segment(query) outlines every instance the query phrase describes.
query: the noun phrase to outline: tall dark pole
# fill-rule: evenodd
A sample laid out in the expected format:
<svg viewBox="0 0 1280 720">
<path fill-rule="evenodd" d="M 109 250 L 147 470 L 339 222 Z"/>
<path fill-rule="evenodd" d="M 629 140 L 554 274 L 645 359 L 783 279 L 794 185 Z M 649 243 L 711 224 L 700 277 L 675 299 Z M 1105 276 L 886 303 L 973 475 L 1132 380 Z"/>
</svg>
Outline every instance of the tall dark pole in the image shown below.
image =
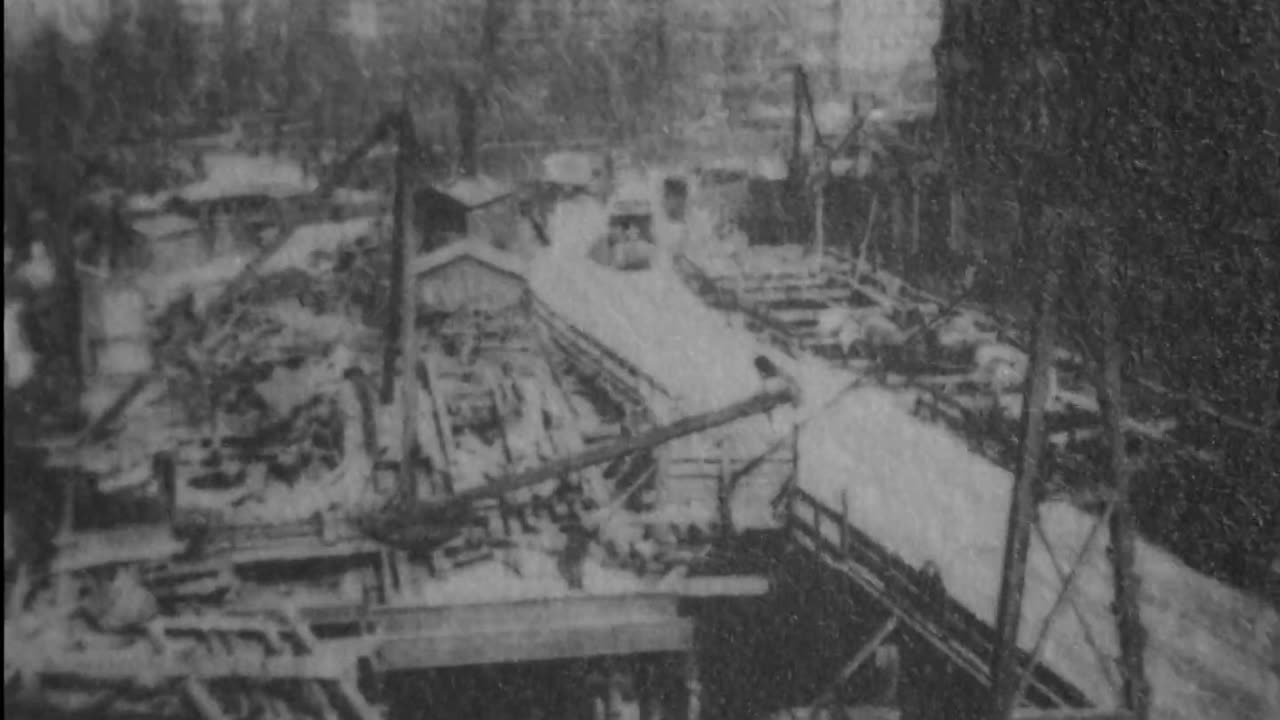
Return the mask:
<svg viewBox="0 0 1280 720">
<path fill-rule="evenodd" d="M 995 720 L 1008 720 L 1017 701 L 1017 641 L 1022 611 L 1031 525 L 1035 520 L 1035 500 L 1039 484 L 1045 440 L 1045 411 L 1050 391 L 1050 376 L 1056 343 L 1062 248 L 1062 227 L 1055 226 L 1043 236 L 1041 290 L 1036 311 L 1032 353 L 1029 370 L 1029 387 L 1025 393 L 1021 419 L 1021 436 L 1018 461 L 1011 497 L 1000 591 L 996 619 L 997 644 L 992 663 L 994 699 L 991 717 Z"/>
<path fill-rule="evenodd" d="M 390 284 L 387 307 L 388 311 L 380 392 L 380 399 L 383 405 L 391 404 L 394 396 L 395 376 L 395 362 L 400 331 L 400 318 L 399 309 L 403 295 L 402 268 L 407 259 L 403 252 L 403 238 L 406 232 L 405 223 L 409 221 L 405 212 L 410 190 L 408 186 L 410 171 L 409 144 L 410 120 L 406 89 L 397 118 L 394 124 L 397 140 L 392 218 Z"/>
<path fill-rule="evenodd" d="M 1099 298 L 1102 370 L 1098 390 L 1108 447 L 1108 473 L 1114 493 L 1114 508 L 1110 518 L 1111 552 L 1115 590 L 1115 608 L 1120 649 L 1120 662 L 1123 681 L 1122 690 L 1124 707 L 1132 712 L 1136 720 L 1145 720 L 1149 715 L 1150 691 L 1144 664 L 1145 633 L 1139 611 L 1140 579 L 1135 569 L 1136 527 L 1130 500 L 1130 488 L 1133 471 L 1129 461 L 1123 424 L 1124 416 L 1122 367 L 1126 354 L 1119 330 L 1119 291 L 1113 234 L 1104 237 L 1098 261 L 1100 294 Z"/>
</svg>

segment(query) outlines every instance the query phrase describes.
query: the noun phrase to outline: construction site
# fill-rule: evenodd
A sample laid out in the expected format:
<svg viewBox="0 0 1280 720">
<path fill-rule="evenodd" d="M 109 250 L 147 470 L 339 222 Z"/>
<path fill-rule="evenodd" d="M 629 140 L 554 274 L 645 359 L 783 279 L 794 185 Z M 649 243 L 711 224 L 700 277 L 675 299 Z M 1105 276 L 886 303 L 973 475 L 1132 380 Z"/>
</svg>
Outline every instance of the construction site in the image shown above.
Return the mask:
<svg viewBox="0 0 1280 720">
<path fill-rule="evenodd" d="M 331 84 L 310 118 L 247 113 L 165 142 L 165 177 L 140 183 L 99 167 L 63 216 L 45 207 L 46 185 L 5 203 L 34 219 L 6 222 L 5 711 L 15 717 L 600 720 L 1268 719 L 1280 717 L 1280 507 L 1276 500 L 1280 413 L 1236 411 L 1120 362 L 1115 297 L 1100 289 L 1081 322 L 1064 309 L 1092 288 L 1082 267 L 1109 261 L 1101 221 L 1054 208 L 1030 216 L 1029 194 L 981 205 L 982 228 L 1011 224 L 1043 273 L 1025 285 L 1030 307 L 981 297 L 998 249 L 930 259 L 962 233 L 955 190 L 950 207 L 933 147 L 954 148 L 945 49 L 964 46 L 976 21 L 950 3 L 911 5 L 904 42 L 870 51 L 857 23 L 883 31 L 893 14 L 871 2 L 823 4 L 817 19 L 790 10 L 789 42 L 754 50 L 776 66 L 752 110 L 733 107 L 748 67 L 717 67 L 729 116 L 655 139 L 618 130 L 602 142 L 568 119 L 569 139 L 503 143 L 467 132 L 502 94 L 464 72 L 446 102 L 458 133 L 436 131 L 437 97 L 402 76 L 367 80 L 378 107 L 344 126 L 342 90 Z M 6 100 L 6 176 L 49 163 L 52 151 L 21 144 Z M 939 64 L 936 96 L 884 90 L 914 77 L 920 56 Z M 680 26 L 675 3 L 653 2 L 634 14 Z M 699 34 L 741 19 L 744 11 L 687 21 Z M 386 3 L 366 3 L 384 26 L 409 23 Z M 75 287 L 74 321 L 50 321 L 67 303 L 60 287 Z M 869 72 L 865 57 L 893 57 Z"/>
</svg>

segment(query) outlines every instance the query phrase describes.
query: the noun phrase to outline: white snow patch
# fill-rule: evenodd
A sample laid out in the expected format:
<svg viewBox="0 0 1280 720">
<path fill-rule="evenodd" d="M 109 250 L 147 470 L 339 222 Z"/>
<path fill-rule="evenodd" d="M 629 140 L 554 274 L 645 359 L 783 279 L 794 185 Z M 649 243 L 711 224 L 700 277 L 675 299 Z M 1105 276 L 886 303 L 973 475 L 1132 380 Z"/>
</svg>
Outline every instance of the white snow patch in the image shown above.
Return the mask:
<svg viewBox="0 0 1280 720">
<path fill-rule="evenodd" d="M 33 242 L 30 249 L 31 255 L 30 259 L 19 268 L 17 275 L 34 289 L 41 290 L 49 288 L 54 282 L 56 275 L 53 263 L 44 244 L 40 242 Z"/>
<path fill-rule="evenodd" d="M 341 247 L 361 236 L 372 232 L 376 221 L 368 216 L 335 223 L 319 223 L 302 226 L 296 229 L 280 249 L 262 265 L 261 272 L 267 274 L 288 269 L 310 269 L 317 255 L 333 254 Z"/>
<path fill-rule="evenodd" d="M 19 387 L 27 382 L 33 375 L 37 357 L 31 350 L 21 326 L 20 320 L 24 305 L 16 302 L 6 302 L 4 312 L 4 338 L 5 380 L 6 388 Z"/>
<path fill-rule="evenodd" d="M 297 163 L 277 158 L 259 157 L 236 153 L 210 153 L 205 156 L 206 179 L 179 189 L 175 194 L 190 202 L 198 202 L 227 197 L 262 194 L 274 196 L 289 195 L 313 191 L 317 186 L 316 180 L 307 176 Z"/>
</svg>

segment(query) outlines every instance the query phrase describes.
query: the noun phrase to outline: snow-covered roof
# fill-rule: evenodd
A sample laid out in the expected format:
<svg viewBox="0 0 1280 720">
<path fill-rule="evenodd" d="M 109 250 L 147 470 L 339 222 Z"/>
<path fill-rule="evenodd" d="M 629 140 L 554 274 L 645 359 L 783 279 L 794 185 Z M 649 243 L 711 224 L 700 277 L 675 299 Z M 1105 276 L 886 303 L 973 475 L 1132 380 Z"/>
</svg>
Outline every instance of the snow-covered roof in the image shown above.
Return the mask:
<svg viewBox="0 0 1280 720">
<path fill-rule="evenodd" d="M 272 197 L 286 197 L 312 192 L 317 186 L 315 179 L 307 177 L 300 166 L 295 163 L 274 158 L 264 158 L 235 153 L 205 155 L 207 177 L 203 180 L 186 186 L 175 192 L 175 196 L 192 203 L 206 202 L 225 198 L 261 195 Z"/>
<path fill-rule="evenodd" d="M 543 170 L 542 179 L 547 182 L 568 185 L 585 186 L 591 184 L 597 171 L 603 169 L 603 161 L 597 154 L 584 152 L 566 152 L 551 153 L 543 159 Z"/>
<path fill-rule="evenodd" d="M 470 209 L 475 209 L 492 203 L 512 194 L 512 188 L 498 180 L 485 176 L 456 178 L 448 183 L 433 186 L 434 190 L 455 200 Z"/>
<path fill-rule="evenodd" d="M 502 251 L 485 242 L 472 238 L 455 242 L 421 256 L 414 261 L 413 272 L 417 275 L 428 273 L 462 259 L 471 259 L 522 279 L 527 277 L 528 269 L 522 259 L 514 254 Z"/>
<path fill-rule="evenodd" d="M 164 214 L 156 216 L 140 218 L 131 223 L 133 230 L 140 235 L 150 240 L 167 240 L 183 234 L 192 233 L 199 229 L 198 223 L 184 216 L 173 214 Z"/>
</svg>

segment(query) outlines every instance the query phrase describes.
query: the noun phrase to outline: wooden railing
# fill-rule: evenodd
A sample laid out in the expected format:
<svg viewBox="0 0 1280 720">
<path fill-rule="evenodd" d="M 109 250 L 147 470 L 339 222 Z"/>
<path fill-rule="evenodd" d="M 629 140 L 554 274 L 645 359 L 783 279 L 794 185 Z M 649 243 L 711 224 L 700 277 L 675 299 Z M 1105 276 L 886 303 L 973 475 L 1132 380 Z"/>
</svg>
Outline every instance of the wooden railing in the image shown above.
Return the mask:
<svg viewBox="0 0 1280 720">
<path fill-rule="evenodd" d="M 590 374 L 598 373 L 602 381 L 610 391 L 617 393 L 631 404 L 651 408 L 656 402 L 675 407 L 676 402 L 670 391 L 657 379 L 640 369 L 553 310 L 530 292 L 530 302 L 535 319 L 542 323 L 550 332 L 553 342 L 565 351 L 567 358 Z"/>
<path fill-rule="evenodd" d="M 994 651 L 994 639 L 991 627 L 950 596 L 942 585 L 882 546 L 851 523 L 846 515 L 833 509 L 798 487 L 791 487 L 784 499 L 784 515 L 788 536 L 801 547 L 811 551 L 817 560 L 836 571 L 863 592 L 870 595 L 907 625 L 945 654 L 954 664 L 985 684 L 990 684 L 989 659 Z M 1032 702 L 1062 707 L 1085 707 L 1088 701 L 1077 688 L 1042 666 L 1036 666 L 1031 672 L 1028 684 L 1028 697 Z M 1025 669 L 1030 659 L 1024 655 L 1018 662 Z"/>
<path fill-rule="evenodd" d="M 774 346 L 794 357 L 803 348 L 803 340 L 788 326 L 774 317 L 766 310 L 744 299 L 711 276 L 694 262 L 682 254 L 676 254 L 674 260 L 677 271 L 696 293 L 714 307 L 738 313 L 745 319 L 749 329 L 759 333 Z"/>
</svg>

